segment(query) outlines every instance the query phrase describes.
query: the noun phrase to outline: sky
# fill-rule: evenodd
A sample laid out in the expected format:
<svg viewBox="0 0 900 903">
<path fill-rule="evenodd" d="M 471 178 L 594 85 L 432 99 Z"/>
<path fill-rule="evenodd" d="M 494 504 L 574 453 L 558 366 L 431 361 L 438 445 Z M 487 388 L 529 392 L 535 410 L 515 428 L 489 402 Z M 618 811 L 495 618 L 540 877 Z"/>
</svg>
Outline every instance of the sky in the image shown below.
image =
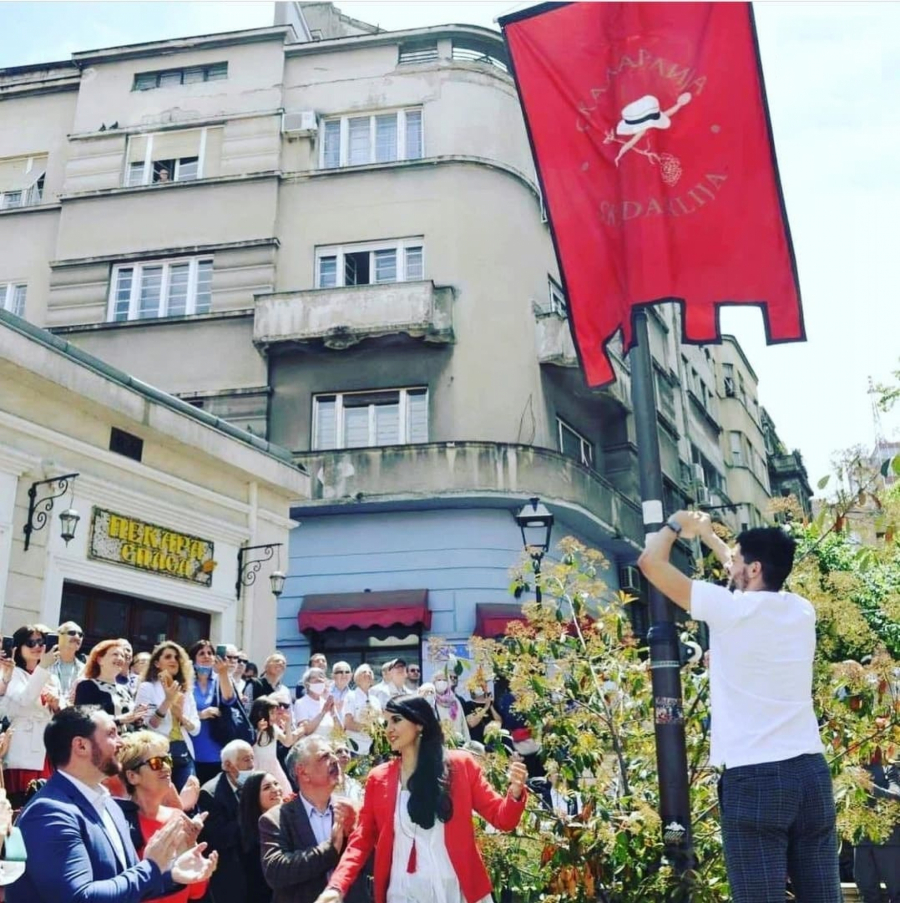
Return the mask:
<svg viewBox="0 0 900 903">
<path fill-rule="evenodd" d="M 898 283 L 888 263 L 899 253 L 895 222 L 900 204 L 900 2 L 798 0 L 794 2 L 758 2 L 754 6 L 780 172 L 799 270 L 807 335 L 807 342 L 766 347 L 762 317 L 758 310 L 723 310 L 722 329 L 737 336 L 758 377 L 760 402 L 770 413 L 786 446 L 801 450 L 813 485 L 830 470 L 831 455 L 856 443 L 872 447 L 877 433 L 868 379 L 886 383 L 900 366 L 900 319 L 894 307 Z M 0 67 L 66 59 L 72 52 L 151 40 L 270 25 L 274 15 L 272 2 L 0 2 Z M 532 4 L 466 0 L 451 2 L 357 0 L 336 4 L 345 13 L 389 30 L 447 23 L 467 23 L 496 28 L 495 18 Z M 880 415 L 881 429 L 887 439 L 900 439 L 900 411 Z"/>
</svg>

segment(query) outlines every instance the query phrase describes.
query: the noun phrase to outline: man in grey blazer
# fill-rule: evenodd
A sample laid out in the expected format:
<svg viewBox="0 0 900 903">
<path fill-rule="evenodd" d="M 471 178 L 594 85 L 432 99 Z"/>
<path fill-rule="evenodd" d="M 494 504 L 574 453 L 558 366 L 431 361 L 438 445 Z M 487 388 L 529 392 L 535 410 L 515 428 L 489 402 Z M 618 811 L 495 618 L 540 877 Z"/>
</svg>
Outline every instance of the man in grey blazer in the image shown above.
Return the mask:
<svg viewBox="0 0 900 903">
<path fill-rule="evenodd" d="M 332 798 L 332 794 L 341 779 L 340 765 L 329 743 L 321 737 L 313 735 L 301 739 L 288 754 L 287 766 L 296 778 L 299 794 L 294 800 L 271 809 L 261 817 L 259 824 L 262 869 L 266 881 L 273 890 L 273 903 L 313 903 L 326 886 L 328 876 L 337 864 L 346 841 L 355 823 L 356 812 L 348 800 Z M 368 876 L 364 873 L 353 886 L 345 899 L 346 903 L 369 903 Z"/>
</svg>

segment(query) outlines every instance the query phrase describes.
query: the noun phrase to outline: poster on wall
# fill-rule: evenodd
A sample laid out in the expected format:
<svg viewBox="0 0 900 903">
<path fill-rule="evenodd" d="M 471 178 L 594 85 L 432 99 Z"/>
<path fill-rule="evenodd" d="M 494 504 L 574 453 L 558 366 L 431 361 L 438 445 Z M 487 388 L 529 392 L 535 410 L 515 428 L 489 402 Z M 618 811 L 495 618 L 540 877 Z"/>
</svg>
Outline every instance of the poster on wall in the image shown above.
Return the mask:
<svg viewBox="0 0 900 903">
<path fill-rule="evenodd" d="M 89 557 L 96 560 L 117 564 L 210 587 L 215 566 L 213 542 L 94 506 L 92 517 Z"/>
</svg>

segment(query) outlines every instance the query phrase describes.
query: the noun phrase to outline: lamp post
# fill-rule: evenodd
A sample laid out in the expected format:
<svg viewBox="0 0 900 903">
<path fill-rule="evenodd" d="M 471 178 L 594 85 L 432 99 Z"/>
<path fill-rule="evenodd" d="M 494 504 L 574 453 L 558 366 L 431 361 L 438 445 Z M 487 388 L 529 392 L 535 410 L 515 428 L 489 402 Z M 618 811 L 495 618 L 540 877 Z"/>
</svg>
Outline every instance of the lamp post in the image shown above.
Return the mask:
<svg viewBox="0 0 900 903">
<path fill-rule="evenodd" d="M 538 604 L 542 604 L 542 594 L 540 582 L 541 566 L 542 560 L 550 545 L 550 538 L 554 520 L 553 514 L 541 503 L 537 497 L 532 497 L 515 516 L 515 520 L 520 527 L 524 549 L 530 556 L 535 577 L 535 596 Z"/>
</svg>

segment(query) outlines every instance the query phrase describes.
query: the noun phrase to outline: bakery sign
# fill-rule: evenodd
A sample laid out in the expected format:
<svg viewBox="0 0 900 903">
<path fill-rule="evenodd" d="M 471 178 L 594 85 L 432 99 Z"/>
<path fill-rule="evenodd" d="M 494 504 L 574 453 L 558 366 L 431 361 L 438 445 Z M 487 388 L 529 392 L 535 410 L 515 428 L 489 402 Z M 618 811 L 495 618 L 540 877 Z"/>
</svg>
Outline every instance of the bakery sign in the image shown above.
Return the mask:
<svg viewBox="0 0 900 903">
<path fill-rule="evenodd" d="M 213 542 L 121 514 L 94 507 L 92 514 L 92 525 L 89 549 L 89 557 L 183 580 L 210 587 L 215 566 Z"/>
</svg>

